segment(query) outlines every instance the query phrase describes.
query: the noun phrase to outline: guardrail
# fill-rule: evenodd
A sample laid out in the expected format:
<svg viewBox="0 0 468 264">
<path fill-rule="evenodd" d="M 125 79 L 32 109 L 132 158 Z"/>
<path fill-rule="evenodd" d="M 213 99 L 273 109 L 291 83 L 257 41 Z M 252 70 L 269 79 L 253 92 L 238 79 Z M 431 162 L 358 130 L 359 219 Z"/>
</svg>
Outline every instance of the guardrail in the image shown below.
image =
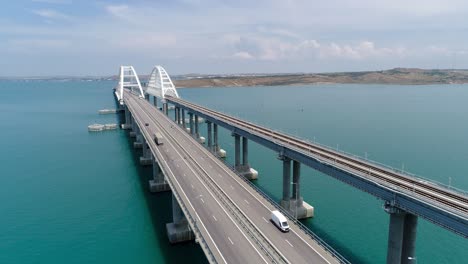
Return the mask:
<svg viewBox="0 0 468 264">
<path fill-rule="evenodd" d="M 326 145 L 320 143 L 315 140 L 312 142 L 308 139 L 283 131 L 279 129 L 272 129 L 263 123 L 262 122 L 254 121 L 255 123 L 250 121 L 244 120 L 239 116 L 235 114 L 226 113 L 222 111 L 212 110 L 224 115 L 226 115 L 237 119 L 250 124 L 259 126 L 265 129 L 271 130 L 271 131 L 284 134 L 284 135 L 298 139 L 310 145 L 315 145 L 323 148 L 327 150 L 337 152 L 370 164 L 401 174 L 409 178 L 412 178 L 420 182 L 426 182 L 433 185 L 450 190 L 464 196 L 468 197 L 468 191 L 459 188 L 431 179 L 426 178 L 402 169 L 395 168 L 391 166 L 354 154 L 347 152 L 343 150 L 336 149 Z"/>
<path fill-rule="evenodd" d="M 178 192 L 173 190 L 178 190 L 174 186 L 174 184 L 168 175 L 170 175 L 164 167 L 165 166 L 160 166 L 163 174 L 167 176 L 165 178 L 171 188 L 173 194 L 181 208 L 184 214 L 188 221 L 191 228 L 194 233 L 197 240 L 205 254 L 209 262 L 214 264 L 218 263 L 214 255 L 205 239 L 202 234 L 197 224 L 197 220 L 192 217 L 187 207 L 180 196 Z M 141 127 L 145 127 L 141 124 L 139 124 L 139 120 L 136 119 L 136 123 L 145 138 L 146 131 L 142 130 Z M 161 160 L 163 159 L 156 153 L 155 153 L 151 150 L 153 156 L 157 158 Z M 151 137 L 149 136 L 150 140 L 144 138 L 147 142 L 151 142 Z M 130 111 L 135 109 L 128 107 Z"/>
<path fill-rule="evenodd" d="M 283 208 L 274 200 L 267 194 L 262 191 L 259 187 L 255 185 L 249 180 L 235 170 L 234 166 L 230 164 L 225 160 L 214 155 L 216 157 L 235 174 L 245 182 L 251 187 L 259 194 L 269 202 L 277 209 L 280 211 L 302 230 L 308 235 L 333 256 L 337 259 L 342 263 L 351 263 L 328 244 L 318 236 L 314 233 L 306 226 L 298 220 L 291 214 Z M 203 145 L 210 153 L 214 154 L 212 150 L 205 145 Z"/>
</svg>

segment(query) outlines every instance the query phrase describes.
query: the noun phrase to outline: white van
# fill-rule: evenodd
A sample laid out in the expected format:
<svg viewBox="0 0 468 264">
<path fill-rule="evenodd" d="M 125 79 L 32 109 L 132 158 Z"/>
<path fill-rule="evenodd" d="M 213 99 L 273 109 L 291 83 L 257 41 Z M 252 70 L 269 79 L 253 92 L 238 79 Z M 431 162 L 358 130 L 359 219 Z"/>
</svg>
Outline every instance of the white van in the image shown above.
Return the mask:
<svg viewBox="0 0 468 264">
<path fill-rule="evenodd" d="M 280 230 L 284 232 L 288 232 L 289 230 L 289 226 L 286 218 L 283 214 L 276 210 L 271 212 L 271 220 Z"/>
</svg>

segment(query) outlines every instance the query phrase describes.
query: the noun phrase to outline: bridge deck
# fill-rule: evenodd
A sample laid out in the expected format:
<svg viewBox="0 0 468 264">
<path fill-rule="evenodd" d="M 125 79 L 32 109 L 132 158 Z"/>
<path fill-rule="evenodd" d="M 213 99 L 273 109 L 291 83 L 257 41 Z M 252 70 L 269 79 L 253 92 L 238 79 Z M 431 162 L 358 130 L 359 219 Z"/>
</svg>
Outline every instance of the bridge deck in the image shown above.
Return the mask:
<svg viewBox="0 0 468 264">
<path fill-rule="evenodd" d="M 346 154 L 335 151 L 320 145 L 295 138 L 272 130 L 181 99 L 168 96 L 167 101 L 175 105 L 235 132 L 289 157 L 376 196 L 386 201 L 390 201 L 400 208 L 426 219 L 465 237 L 468 237 L 468 198 L 466 194 L 448 188 L 422 179 L 409 176 L 404 174 Z"/>
<path fill-rule="evenodd" d="M 291 232 L 282 234 L 269 220 L 271 211 L 276 208 L 254 190 L 180 127 L 176 125 L 166 116 L 146 101 L 126 92 L 125 103 L 131 112 L 140 128 L 154 155 L 161 159 L 160 164 L 175 189 L 188 205 L 188 211 L 195 220 L 198 228 L 218 262 L 239 263 L 287 262 L 292 263 L 338 263 L 337 259 L 297 226 L 290 222 Z M 152 139 L 152 135 L 157 131 L 162 133 L 164 138 L 164 144 L 157 146 Z M 149 126 L 143 124 L 148 122 Z"/>
</svg>

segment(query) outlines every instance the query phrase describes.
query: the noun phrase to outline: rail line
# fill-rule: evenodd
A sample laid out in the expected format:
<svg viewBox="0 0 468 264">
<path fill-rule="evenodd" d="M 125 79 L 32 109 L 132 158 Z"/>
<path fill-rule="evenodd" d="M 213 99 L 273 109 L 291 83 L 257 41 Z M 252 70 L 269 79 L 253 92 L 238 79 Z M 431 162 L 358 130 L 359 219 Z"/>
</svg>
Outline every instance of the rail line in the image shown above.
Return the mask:
<svg viewBox="0 0 468 264">
<path fill-rule="evenodd" d="M 466 214 L 468 213 L 468 197 L 453 192 L 434 185 L 429 182 L 421 182 L 420 180 L 408 177 L 374 165 L 342 154 L 315 144 L 310 143 L 251 123 L 186 101 L 178 98 L 170 97 L 169 100 L 182 105 L 186 105 L 196 110 L 224 121 L 230 122 L 237 125 L 265 136 L 275 139 L 275 140 L 297 148 L 310 154 L 313 154 L 325 160 L 330 164 L 340 165 L 361 173 L 365 177 L 371 177 L 419 195 L 423 197 L 444 205 L 456 211 Z"/>
</svg>

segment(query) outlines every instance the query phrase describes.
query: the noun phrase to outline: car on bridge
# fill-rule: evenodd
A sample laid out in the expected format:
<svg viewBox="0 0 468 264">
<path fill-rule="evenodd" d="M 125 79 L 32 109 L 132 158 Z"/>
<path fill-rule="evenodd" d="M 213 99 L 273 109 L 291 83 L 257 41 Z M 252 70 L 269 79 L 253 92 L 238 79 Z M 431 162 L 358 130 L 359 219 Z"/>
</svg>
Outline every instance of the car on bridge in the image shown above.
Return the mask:
<svg viewBox="0 0 468 264">
<path fill-rule="evenodd" d="M 288 232 L 289 230 L 289 226 L 286 218 L 283 214 L 276 210 L 274 212 L 273 210 L 271 216 L 271 220 L 281 231 L 285 232 Z"/>
</svg>

